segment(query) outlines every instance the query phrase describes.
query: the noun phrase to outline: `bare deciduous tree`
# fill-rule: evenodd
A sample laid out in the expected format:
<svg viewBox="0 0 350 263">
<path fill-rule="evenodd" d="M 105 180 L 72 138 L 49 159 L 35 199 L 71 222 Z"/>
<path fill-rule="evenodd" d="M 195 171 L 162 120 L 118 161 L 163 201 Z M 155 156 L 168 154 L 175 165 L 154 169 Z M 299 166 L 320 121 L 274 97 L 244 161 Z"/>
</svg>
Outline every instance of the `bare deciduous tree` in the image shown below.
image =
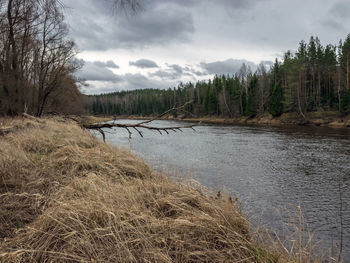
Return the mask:
<svg viewBox="0 0 350 263">
<path fill-rule="evenodd" d="M 74 58 L 76 54 L 74 43 L 68 39 L 68 31 L 64 21 L 64 17 L 62 11 L 63 6 L 59 0 L 0 0 L 0 30 L 1 34 L 0 41 L 0 91 L 1 95 L 0 104 L 0 112 L 8 114 L 18 114 L 26 110 L 35 115 L 41 116 L 54 90 L 62 87 L 61 83 L 77 69 L 78 65 Z"/>
</svg>

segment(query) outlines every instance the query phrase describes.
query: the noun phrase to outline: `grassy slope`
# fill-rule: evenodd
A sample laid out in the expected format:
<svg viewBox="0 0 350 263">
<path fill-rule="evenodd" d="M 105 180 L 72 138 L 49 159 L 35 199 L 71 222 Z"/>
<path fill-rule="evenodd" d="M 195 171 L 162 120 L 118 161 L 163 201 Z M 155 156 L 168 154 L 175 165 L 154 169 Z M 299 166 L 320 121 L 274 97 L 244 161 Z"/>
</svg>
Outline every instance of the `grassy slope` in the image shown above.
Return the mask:
<svg viewBox="0 0 350 263">
<path fill-rule="evenodd" d="M 240 213 L 236 203 L 225 197 L 216 197 L 202 187 L 171 182 L 167 176 L 153 172 L 140 158 L 127 151 L 116 149 L 99 141 L 87 131 L 83 131 L 75 123 L 57 119 L 45 119 L 40 123 L 32 120 L 9 119 L 0 121 L 0 126 L 16 126 L 18 130 L 0 138 L 0 262 L 198 262 L 295 262 L 287 256 L 268 252 L 254 241 L 249 233 L 246 220 Z"/>
</svg>

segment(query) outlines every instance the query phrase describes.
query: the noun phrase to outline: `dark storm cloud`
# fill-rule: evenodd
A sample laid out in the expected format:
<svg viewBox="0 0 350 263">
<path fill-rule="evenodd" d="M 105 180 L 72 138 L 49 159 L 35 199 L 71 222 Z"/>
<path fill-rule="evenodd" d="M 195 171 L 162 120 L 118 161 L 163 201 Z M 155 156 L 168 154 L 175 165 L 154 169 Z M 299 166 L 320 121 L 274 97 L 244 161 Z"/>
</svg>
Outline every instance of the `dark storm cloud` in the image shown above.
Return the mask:
<svg viewBox="0 0 350 263">
<path fill-rule="evenodd" d="M 83 50 L 106 50 L 116 48 L 140 48 L 152 45 L 164 45 L 170 43 L 189 42 L 194 31 L 194 24 L 192 14 L 181 6 L 161 3 L 150 5 L 145 4 L 145 8 L 134 16 L 125 16 L 122 14 L 114 16 L 110 9 L 110 5 L 105 1 L 79 0 L 72 2 L 66 1 L 68 6 L 72 6 L 72 10 L 68 17 L 68 21 L 71 28 L 71 34 L 77 43 L 79 48 Z"/>
<path fill-rule="evenodd" d="M 154 61 L 147 59 L 140 59 L 134 62 L 130 61 L 129 64 L 129 65 L 134 66 L 140 68 L 158 68 L 158 66 Z"/>
<path fill-rule="evenodd" d="M 80 79 L 82 79 L 88 81 L 105 81 L 116 82 L 121 81 L 121 79 L 118 75 L 114 74 L 111 70 L 107 68 L 107 64 L 111 64 L 107 62 L 102 62 L 98 61 L 92 62 L 80 60 L 83 64 L 83 66 L 76 74 L 76 76 Z M 117 66 L 114 63 L 114 67 Z"/>
<path fill-rule="evenodd" d="M 248 67 L 250 67 L 253 72 L 256 70 L 257 66 L 256 64 L 250 61 L 244 60 L 228 59 L 224 61 L 218 61 L 209 63 L 205 63 L 203 62 L 200 64 L 202 68 L 208 72 L 210 74 L 223 74 L 228 75 L 226 74 L 232 75 L 238 73 L 242 65 L 244 64 Z"/>
</svg>

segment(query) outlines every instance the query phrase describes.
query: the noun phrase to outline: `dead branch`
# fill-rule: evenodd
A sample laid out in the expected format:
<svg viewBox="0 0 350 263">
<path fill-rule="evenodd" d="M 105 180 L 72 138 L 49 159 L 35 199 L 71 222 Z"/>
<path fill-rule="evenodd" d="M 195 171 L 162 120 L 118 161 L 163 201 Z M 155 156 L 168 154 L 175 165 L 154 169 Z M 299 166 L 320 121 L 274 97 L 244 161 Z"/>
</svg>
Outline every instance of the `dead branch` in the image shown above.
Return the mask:
<svg viewBox="0 0 350 263">
<path fill-rule="evenodd" d="M 105 141 L 105 134 L 103 130 L 101 129 L 97 129 L 101 134 L 103 138 L 104 143 Z"/>
<path fill-rule="evenodd" d="M 158 127 L 145 125 L 141 123 L 133 124 L 108 123 L 89 124 L 85 124 L 81 125 L 86 129 L 95 130 L 101 133 L 102 137 L 105 142 L 105 135 L 102 129 L 105 128 L 111 129 L 114 128 L 123 128 L 128 131 L 129 135 L 129 139 L 130 138 L 132 137 L 132 133 L 130 129 L 132 129 L 136 130 L 141 137 L 144 137 L 142 131 L 138 130 L 141 129 L 146 129 L 150 130 L 157 131 L 162 135 L 162 131 L 169 135 L 169 131 L 177 132 L 178 131 L 182 132 L 182 129 L 191 129 L 195 131 L 194 127 L 199 125 L 198 124 L 194 124 L 185 126 L 180 126 Z"/>
<path fill-rule="evenodd" d="M 158 120 L 165 116 L 166 115 L 174 111 L 182 110 L 188 105 L 192 103 L 192 101 L 190 101 L 178 107 L 174 107 L 164 112 L 149 120 L 141 122 L 140 124 L 146 124 L 156 120 Z"/>
<path fill-rule="evenodd" d="M 26 113 L 22 113 L 22 115 L 23 117 L 37 122 L 42 123 L 43 123 L 43 120 L 39 119 L 41 118 L 35 117 Z"/>
<path fill-rule="evenodd" d="M 123 124 L 114 122 L 112 123 L 107 123 L 85 124 L 80 125 L 86 129 L 98 131 L 102 136 L 105 142 L 105 133 L 102 129 L 124 128 L 128 133 L 130 139 L 132 136 L 132 129 L 136 131 L 142 138 L 144 137 L 141 129 L 156 131 L 163 135 L 162 131 L 167 134 L 171 131 L 175 132 L 179 131 L 182 132 L 182 129 L 191 129 L 195 131 L 194 127 L 199 125 L 200 123 L 182 126 L 176 126 L 160 127 L 145 125 L 160 119 L 167 114 L 173 111 L 182 110 L 186 106 L 193 102 L 187 102 L 181 106 L 172 108 L 157 116 L 149 120 L 144 121 L 134 124 Z"/>
</svg>

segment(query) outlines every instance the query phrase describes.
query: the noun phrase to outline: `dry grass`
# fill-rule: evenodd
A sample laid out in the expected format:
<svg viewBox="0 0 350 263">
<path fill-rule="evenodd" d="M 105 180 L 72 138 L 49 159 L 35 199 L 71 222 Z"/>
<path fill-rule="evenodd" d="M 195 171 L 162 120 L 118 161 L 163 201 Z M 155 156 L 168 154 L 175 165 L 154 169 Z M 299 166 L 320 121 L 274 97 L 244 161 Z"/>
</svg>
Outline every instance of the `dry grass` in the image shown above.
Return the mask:
<svg viewBox="0 0 350 263">
<path fill-rule="evenodd" d="M 87 131 L 83 131 L 73 122 L 57 119 L 45 119 L 41 124 L 34 121 L 16 119 L 0 120 L 3 126 L 8 125 L 19 127 L 16 132 L 0 137 L 0 262 L 7 262 L 297 262 L 280 252 L 271 253 L 251 237 L 245 219 L 240 213 L 236 203 L 224 196 L 217 197 L 199 186 L 171 182 L 166 176 L 154 172 L 138 157 L 127 151 L 116 149 L 99 141 Z"/>
<path fill-rule="evenodd" d="M 104 122 L 111 121 L 115 120 L 116 117 L 112 116 L 102 116 L 86 115 L 87 116 L 83 116 L 75 117 L 79 119 L 81 123 L 87 124 L 91 124 Z"/>
</svg>

